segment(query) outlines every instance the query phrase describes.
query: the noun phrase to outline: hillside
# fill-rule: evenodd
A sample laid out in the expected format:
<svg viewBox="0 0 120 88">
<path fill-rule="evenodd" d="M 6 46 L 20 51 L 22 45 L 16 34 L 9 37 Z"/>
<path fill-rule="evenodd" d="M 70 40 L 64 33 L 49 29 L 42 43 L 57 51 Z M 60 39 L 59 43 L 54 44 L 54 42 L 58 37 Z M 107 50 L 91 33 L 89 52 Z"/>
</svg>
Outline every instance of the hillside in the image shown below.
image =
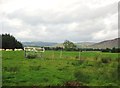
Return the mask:
<svg viewBox="0 0 120 88">
<path fill-rule="evenodd" d="M 93 42 L 83 42 L 79 43 L 74 43 L 76 44 L 78 48 L 86 48 L 91 45 L 96 44 Z"/>
<path fill-rule="evenodd" d="M 78 48 L 85 48 L 89 46 L 90 45 L 95 44 L 92 42 L 83 42 L 79 43 L 75 43 L 75 44 L 77 47 Z M 63 44 L 64 43 L 59 43 L 53 46 L 54 47 L 64 47 Z"/>
<path fill-rule="evenodd" d="M 48 42 L 43 42 L 39 41 L 37 42 L 23 42 L 21 43 L 25 46 L 52 46 L 58 43 Z"/>
<path fill-rule="evenodd" d="M 120 47 L 120 43 L 118 46 L 118 41 L 120 41 L 120 38 L 114 38 L 116 39 L 107 40 L 96 43 L 92 42 L 85 42 L 75 43 L 75 46 L 76 44 L 78 48 L 100 48 L 104 49 L 107 48 L 111 48 L 116 47 L 116 49 L 119 45 Z M 61 43 L 57 43 L 59 44 L 54 45 L 54 47 L 63 47 L 63 44 Z"/>
<path fill-rule="evenodd" d="M 98 43 L 96 43 L 92 45 L 91 45 L 87 47 L 96 48 L 104 48 L 102 49 L 107 48 L 111 48 L 116 47 L 117 49 L 119 45 L 120 47 L 120 44 L 117 42 L 120 41 L 120 38 L 115 38 L 115 39 L 103 41 Z"/>
<path fill-rule="evenodd" d="M 102 49 L 107 48 L 111 48 L 120 46 L 120 43 L 118 46 L 118 41 L 120 41 L 120 38 L 114 38 L 116 39 L 107 40 L 100 42 L 96 43 L 92 42 L 83 42 L 75 43 L 75 45 L 79 48 L 104 48 Z M 59 43 L 47 42 L 43 42 L 40 41 L 36 42 L 23 42 L 21 43 L 25 46 L 42 46 L 55 47 L 64 47 L 63 44 L 64 43 Z"/>
</svg>

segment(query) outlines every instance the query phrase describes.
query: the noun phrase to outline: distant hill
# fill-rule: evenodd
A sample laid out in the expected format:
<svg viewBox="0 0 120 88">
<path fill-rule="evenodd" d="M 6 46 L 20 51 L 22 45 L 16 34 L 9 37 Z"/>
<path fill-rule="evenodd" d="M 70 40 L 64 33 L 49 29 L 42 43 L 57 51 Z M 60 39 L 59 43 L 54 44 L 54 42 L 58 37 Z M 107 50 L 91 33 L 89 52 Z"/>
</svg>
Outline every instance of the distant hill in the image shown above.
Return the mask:
<svg viewBox="0 0 120 88">
<path fill-rule="evenodd" d="M 25 46 L 52 46 L 57 44 L 58 43 L 48 42 L 43 42 L 39 41 L 37 42 L 23 42 L 21 43 Z"/>
<path fill-rule="evenodd" d="M 96 44 L 92 42 L 82 42 L 80 43 L 75 43 L 75 45 L 79 48 L 85 48 L 89 46 L 89 45 Z M 54 47 L 64 47 L 63 44 L 64 43 L 59 43 L 53 46 Z"/>
<path fill-rule="evenodd" d="M 96 44 L 93 42 L 83 42 L 79 43 L 74 43 L 76 44 L 78 48 L 86 48 L 91 45 Z"/>
<path fill-rule="evenodd" d="M 116 39 L 107 40 L 100 42 L 96 43 L 92 42 L 85 42 L 75 43 L 75 45 L 79 48 L 103 48 L 101 49 L 107 48 L 111 48 L 120 46 L 120 42 L 118 46 L 118 41 L 120 41 L 120 38 L 114 38 Z M 55 47 L 64 47 L 63 44 L 64 43 L 58 43 L 48 42 L 44 42 L 38 41 L 40 42 L 23 42 L 21 43 L 25 46 L 42 46 Z"/>
<path fill-rule="evenodd" d="M 96 43 L 92 42 L 85 42 L 75 43 L 75 45 L 79 48 L 99 48 L 103 49 L 116 47 L 117 49 L 119 45 L 120 48 L 120 43 L 119 44 L 118 46 L 118 40 L 120 42 L 120 38 L 114 38 L 116 39 L 107 40 Z M 61 43 L 54 45 L 54 47 L 61 47 L 64 45 Z"/>
<path fill-rule="evenodd" d="M 96 48 L 104 48 L 102 49 L 107 48 L 111 48 L 116 47 L 117 49 L 119 45 L 120 48 L 120 43 L 117 42 L 120 42 L 120 38 L 115 38 L 115 39 L 103 41 L 98 43 L 92 44 L 94 45 L 90 45 L 87 47 Z"/>
<path fill-rule="evenodd" d="M 59 44 L 56 44 L 52 47 L 64 47 L 63 43 L 57 43 Z"/>
</svg>

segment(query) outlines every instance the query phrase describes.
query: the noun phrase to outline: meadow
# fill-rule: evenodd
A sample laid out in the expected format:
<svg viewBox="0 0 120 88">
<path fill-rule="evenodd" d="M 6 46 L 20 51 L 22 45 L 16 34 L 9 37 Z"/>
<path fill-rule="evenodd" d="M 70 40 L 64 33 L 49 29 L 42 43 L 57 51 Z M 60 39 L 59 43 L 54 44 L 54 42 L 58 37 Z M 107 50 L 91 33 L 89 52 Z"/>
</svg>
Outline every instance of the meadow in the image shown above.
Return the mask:
<svg viewBox="0 0 120 88">
<path fill-rule="evenodd" d="M 76 51 L 62 51 L 62 53 L 61 55 L 61 51 L 45 51 L 43 54 L 42 58 L 40 58 L 28 59 L 24 57 L 24 51 L 1 51 L 2 53 L 2 81 L 3 79 L 2 85 L 5 86 L 62 86 L 66 84 L 68 82 L 76 82 L 80 84 L 78 85 L 85 86 L 116 86 L 120 85 L 120 81 L 118 79 L 118 62 L 120 58 L 118 57 L 118 53 L 112 53 L 92 52 L 80 52 L 80 53 Z"/>
</svg>

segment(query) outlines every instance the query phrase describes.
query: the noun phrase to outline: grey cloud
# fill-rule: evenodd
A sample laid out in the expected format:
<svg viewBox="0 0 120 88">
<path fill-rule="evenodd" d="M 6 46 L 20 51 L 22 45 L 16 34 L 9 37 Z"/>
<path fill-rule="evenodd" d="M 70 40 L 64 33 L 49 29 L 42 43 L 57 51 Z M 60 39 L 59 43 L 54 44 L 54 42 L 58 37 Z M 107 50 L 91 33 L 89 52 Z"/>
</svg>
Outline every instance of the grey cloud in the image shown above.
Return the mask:
<svg viewBox="0 0 120 88">
<path fill-rule="evenodd" d="M 87 5 L 83 5 L 76 3 L 74 5 L 72 9 L 72 7 L 62 11 L 52 10 L 45 10 L 36 9 L 34 13 L 28 12 L 28 14 L 24 7 L 11 13 L 5 15 L 5 18 L 11 20 L 11 23 L 13 19 L 18 19 L 22 21 L 22 26 L 18 28 L 17 28 L 14 26 L 10 26 L 9 23 L 3 22 L 4 26 L 4 32 L 8 32 L 12 33 L 19 39 L 23 41 L 35 41 L 33 40 L 40 41 L 59 41 L 59 42 L 63 41 L 67 39 L 73 41 L 97 41 L 93 39 L 97 36 L 93 36 L 94 34 L 99 32 L 103 30 L 109 31 L 109 30 L 113 31 L 113 29 L 117 30 L 117 23 L 112 23 L 114 24 L 110 25 L 110 29 L 106 27 L 108 26 L 104 23 L 104 19 L 108 18 L 112 16 L 117 13 L 117 4 L 116 2 L 108 5 L 106 6 L 93 9 L 89 8 Z M 72 25 L 72 23 L 76 23 L 75 27 L 73 28 L 69 25 Z M 98 39 L 98 41 L 100 40 L 102 39 Z M 115 16 L 116 17 L 112 19 L 114 19 L 117 17 Z M 109 34 L 108 36 L 110 36 Z"/>
<path fill-rule="evenodd" d="M 20 19 L 29 24 L 34 25 L 42 23 L 49 24 L 69 23 L 74 21 L 81 22 L 86 20 L 90 20 L 94 19 L 103 18 L 109 15 L 109 14 L 113 15 L 111 14 L 117 13 L 117 3 L 114 3 L 107 6 L 103 7 L 102 7 L 95 9 L 90 9 L 90 8 L 86 6 L 80 7 L 82 6 L 79 6 L 73 10 L 72 10 L 68 8 L 68 10 L 67 11 L 59 12 L 59 11 L 57 12 L 53 10 L 54 11 L 46 11 L 38 10 L 38 13 L 37 11 L 34 13 L 37 13 L 33 16 L 28 15 L 30 14 L 25 14 L 24 9 L 25 8 L 21 9 L 20 9 L 10 14 L 8 14 L 8 17 L 12 19 L 12 18 L 16 18 Z"/>
</svg>

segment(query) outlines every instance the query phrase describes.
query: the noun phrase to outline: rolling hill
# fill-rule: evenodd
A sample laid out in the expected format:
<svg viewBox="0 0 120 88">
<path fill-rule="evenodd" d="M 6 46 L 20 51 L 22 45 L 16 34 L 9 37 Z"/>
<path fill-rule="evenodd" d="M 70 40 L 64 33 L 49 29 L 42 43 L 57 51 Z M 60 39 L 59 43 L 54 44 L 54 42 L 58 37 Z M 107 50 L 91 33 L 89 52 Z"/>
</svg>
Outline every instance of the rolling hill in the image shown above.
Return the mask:
<svg viewBox="0 0 120 88">
<path fill-rule="evenodd" d="M 118 43 L 120 40 L 120 38 L 114 38 L 116 39 L 107 40 L 96 43 L 92 42 L 85 42 L 75 43 L 75 45 L 79 48 L 99 48 L 103 49 L 107 48 L 111 48 L 116 47 L 117 49 L 119 45 L 120 47 L 120 43 Z M 61 47 L 64 45 L 61 43 L 54 45 L 54 47 Z"/>
<path fill-rule="evenodd" d="M 75 43 L 78 48 L 86 48 L 91 45 L 96 44 L 93 42 L 81 42 L 79 43 Z"/>
<path fill-rule="evenodd" d="M 116 47 L 117 49 L 120 45 L 119 40 L 120 42 L 120 38 L 114 38 L 116 39 L 101 41 L 103 42 L 96 43 L 92 45 L 87 46 L 91 48 L 103 48 L 103 49 L 107 48 L 111 48 Z"/>
<path fill-rule="evenodd" d="M 103 49 L 107 48 L 111 48 L 120 46 L 120 43 L 118 43 L 120 40 L 120 38 L 114 38 L 116 39 L 107 40 L 96 43 L 92 42 L 83 42 L 75 43 L 75 45 L 79 48 L 99 48 Z M 38 41 L 40 42 L 23 42 L 21 43 L 25 46 L 41 46 L 54 47 L 64 47 L 63 44 L 64 43 L 58 43 L 48 42 L 44 42 Z"/>
<path fill-rule="evenodd" d="M 43 42 L 39 41 L 37 42 L 23 42 L 21 43 L 25 46 L 52 46 L 58 43 L 48 42 Z"/>
</svg>

